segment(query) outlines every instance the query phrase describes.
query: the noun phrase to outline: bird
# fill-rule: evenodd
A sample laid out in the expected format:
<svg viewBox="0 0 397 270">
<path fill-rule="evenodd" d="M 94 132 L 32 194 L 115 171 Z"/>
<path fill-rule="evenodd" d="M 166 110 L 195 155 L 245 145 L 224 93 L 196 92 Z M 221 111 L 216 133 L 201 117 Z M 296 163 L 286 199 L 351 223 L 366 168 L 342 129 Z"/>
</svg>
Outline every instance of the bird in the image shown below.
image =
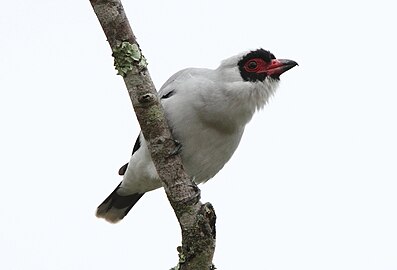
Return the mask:
<svg viewBox="0 0 397 270">
<path fill-rule="evenodd" d="M 298 65 L 296 61 L 285 59 L 278 59 L 269 51 L 261 48 L 255 50 L 247 51 L 223 60 L 217 69 L 196 68 L 189 68 L 181 70 L 170 77 L 158 91 L 158 96 L 164 109 L 166 119 L 175 140 L 180 143 L 181 147 L 180 153 L 185 170 L 196 184 L 204 183 L 215 176 L 230 159 L 238 146 L 242 137 L 246 124 L 250 121 L 254 113 L 264 107 L 279 85 L 280 75 Z M 112 193 L 97 207 L 96 216 L 102 218 L 111 223 L 116 223 L 123 219 L 137 202 L 145 193 L 163 187 L 151 158 L 145 138 L 141 131 L 134 145 L 130 161 L 119 169 L 119 175 L 123 176 L 122 180 Z"/>
</svg>

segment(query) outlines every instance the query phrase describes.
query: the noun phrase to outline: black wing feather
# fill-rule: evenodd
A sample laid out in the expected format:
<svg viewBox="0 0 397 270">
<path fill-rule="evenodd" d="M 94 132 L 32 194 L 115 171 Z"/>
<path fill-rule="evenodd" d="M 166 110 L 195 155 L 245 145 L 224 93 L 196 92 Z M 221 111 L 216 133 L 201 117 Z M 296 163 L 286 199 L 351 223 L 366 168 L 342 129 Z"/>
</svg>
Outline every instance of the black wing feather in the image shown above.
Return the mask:
<svg viewBox="0 0 397 270">
<path fill-rule="evenodd" d="M 133 148 L 132 155 L 140 148 L 141 144 L 140 139 L 140 135 L 138 135 L 138 136 L 135 143 Z M 123 175 L 124 175 L 127 169 L 129 163 L 127 163 L 121 167 L 118 172 L 118 174 L 122 176 Z"/>
</svg>

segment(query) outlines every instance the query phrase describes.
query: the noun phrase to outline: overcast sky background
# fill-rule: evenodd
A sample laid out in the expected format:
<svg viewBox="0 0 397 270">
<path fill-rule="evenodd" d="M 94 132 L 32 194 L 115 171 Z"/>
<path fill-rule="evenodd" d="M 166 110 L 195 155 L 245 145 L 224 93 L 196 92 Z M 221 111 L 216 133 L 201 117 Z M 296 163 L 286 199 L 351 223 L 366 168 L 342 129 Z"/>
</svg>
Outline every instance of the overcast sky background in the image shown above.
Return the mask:
<svg viewBox="0 0 397 270">
<path fill-rule="evenodd" d="M 218 269 L 315 270 L 324 269 L 397 270 L 397 86 L 395 74 L 397 55 L 395 2 L 391 1 L 208 1 L 128 1 L 124 5 L 131 24 L 149 64 L 150 73 L 158 89 L 172 73 L 186 67 L 217 67 L 221 60 L 243 51 L 261 47 L 271 50 L 277 57 L 293 59 L 301 65 L 283 75 L 281 87 L 264 110 L 256 114 L 247 127 L 239 148 L 232 159 L 216 177 L 201 187 L 203 200 L 212 202 L 217 212 L 217 246 L 214 262 Z M 178 263 L 176 248 L 180 243 L 179 226 L 163 191 L 158 190 L 145 195 L 121 223 L 112 225 L 95 218 L 95 209 L 120 181 L 117 171 L 128 159 L 139 129 L 122 78 L 115 75 L 110 49 L 89 1 L 30 1 L 14 0 L 2 2 L 0 20 L 0 184 L 0 269 L 74 270 L 79 269 L 168 269 Z"/>
</svg>

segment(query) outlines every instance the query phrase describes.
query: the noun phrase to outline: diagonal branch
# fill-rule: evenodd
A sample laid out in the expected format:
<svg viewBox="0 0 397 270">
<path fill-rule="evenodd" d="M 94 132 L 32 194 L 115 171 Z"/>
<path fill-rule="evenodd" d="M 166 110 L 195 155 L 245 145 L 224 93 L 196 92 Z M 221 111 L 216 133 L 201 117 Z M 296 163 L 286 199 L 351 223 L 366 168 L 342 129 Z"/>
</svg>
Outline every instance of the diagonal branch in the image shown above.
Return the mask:
<svg viewBox="0 0 397 270">
<path fill-rule="evenodd" d="M 215 223 L 216 217 L 212 205 L 208 203 L 204 204 L 200 203 L 200 190 L 185 172 L 180 156 L 172 154 L 176 146 L 171 134 L 165 118 L 163 109 L 158 97 L 156 90 L 146 67 L 147 63 L 140 49 L 129 23 L 120 0 L 90 0 L 92 6 L 101 25 L 112 50 L 118 72 L 123 78 L 144 136 L 147 141 L 152 158 L 162 182 L 169 200 L 174 210 L 180 224 L 182 232 L 182 247 L 178 248 L 180 260 L 177 269 L 212 269 L 212 260 L 215 247 Z"/>
</svg>

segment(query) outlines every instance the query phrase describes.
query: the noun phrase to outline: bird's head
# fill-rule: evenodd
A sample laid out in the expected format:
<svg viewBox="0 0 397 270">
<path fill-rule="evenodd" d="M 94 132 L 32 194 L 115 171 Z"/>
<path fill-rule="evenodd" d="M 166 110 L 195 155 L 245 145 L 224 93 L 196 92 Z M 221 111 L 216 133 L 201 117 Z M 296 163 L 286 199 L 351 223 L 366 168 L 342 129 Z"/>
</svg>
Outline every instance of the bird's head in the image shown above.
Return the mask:
<svg viewBox="0 0 397 270">
<path fill-rule="evenodd" d="M 280 79 L 280 75 L 297 65 L 296 61 L 284 59 L 278 59 L 269 51 L 262 49 L 257 50 L 245 52 L 227 59 L 223 61 L 217 70 L 221 73 L 224 80 L 229 83 L 228 89 L 234 90 L 234 93 L 243 98 L 245 97 L 250 99 L 253 105 L 258 109 L 263 107 L 269 98 L 274 92 L 278 86 Z"/>
<path fill-rule="evenodd" d="M 278 59 L 270 52 L 263 49 L 259 49 L 257 50 L 248 52 L 243 55 L 238 62 L 239 71 L 242 78 L 245 81 L 257 82 L 258 81 L 262 82 L 267 79 L 272 80 L 279 80 L 281 74 L 292 68 L 298 64 L 294 61 L 285 59 Z"/>
</svg>

